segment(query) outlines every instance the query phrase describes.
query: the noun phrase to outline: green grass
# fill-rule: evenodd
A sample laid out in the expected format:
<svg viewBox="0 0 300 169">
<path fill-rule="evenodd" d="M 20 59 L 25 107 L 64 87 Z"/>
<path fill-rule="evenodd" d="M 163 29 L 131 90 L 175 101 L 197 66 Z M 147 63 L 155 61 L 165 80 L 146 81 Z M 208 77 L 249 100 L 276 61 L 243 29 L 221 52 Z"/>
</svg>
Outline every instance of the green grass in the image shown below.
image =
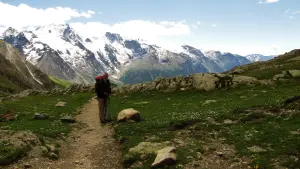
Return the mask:
<svg viewBox="0 0 300 169">
<path fill-rule="evenodd" d="M 5 101 L 0 104 L 0 115 L 7 112 L 18 115 L 16 121 L 6 122 L 0 120 L 0 130 L 21 131 L 27 131 L 35 133 L 41 141 L 44 141 L 44 138 L 49 138 L 54 139 L 67 135 L 70 131 L 72 126 L 68 124 L 60 122 L 60 117 L 64 115 L 69 115 L 74 116 L 78 114 L 78 109 L 84 104 L 88 102 L 92 95 L 91 93 L 78 93 L 78 94 L 58 96 L 52 95 L 46 95 L 30 96 L 22 98 L 15 100 Z M 0 142 L 0 165 L 9 164 L 19 159 L 25 155 L 31 149 L 29 145 L 16 147 L 10 143 L 4 141 Z M 49 119 L 41 120 L 34 120 L 33 118 L 35 113 L 47 114 L 51 117 Z M 67 103 L 65 107 L 54 107 L 58 101 L 62 101 Z M 43 142 L 40 143 L 44 144 Z"/>
<path fill-rule="evenodd" d="M 221 90 L 213 92 L 182 92 L 163 94 L 147 94 L 137 93 L 129 96 L 117 97 L 112 97 L 111 102 L 110 109 L 114 116 L 123 109 L 128 108 L 133 108 L 141 112 L 142 121 L 138 123 L 125 123 L 115 126 L 116 138 L 127 138 L 123 146 L 124 157 L 130 148 L 135 146 L 142 141 L 150 141 L 154 142 L 171 141 L 175 138 L 184 139 L 191 138 L 186 146 L 178 147 L 178 164 L 187 164 L 190 160 L 186 157 L 191 156 L 195 156 L 195 154 L 203 144 L 201 141 L 205 141 L 213 131 L 219 132 L 219 137 L 226 137 L 226 143 L 234 145 L 239 156 L 246 156 L 253 161 L 251 165 L 258 163 L 261 168 L 272 168 L 272 160 L 278 158 L 283 166 L 294 168 L 300 168 L 298 163 L 292 160 L 292 155 L 299 155 L 300 151 L 300 140 L 299 136 L 290 134 L 290 131 L 294 131 L 300 128 L 300 115 L 296 114 L 292 115 L 288 118 L 283 116 L 270 117 L 257 114 L 251 114 L 247 118 L 245 114 L 239 114 L 233 113 L 235 109 L 259 105 L 279 105 L 286 99 L 295 95 L 300 95 L 300 85 L 298 81 L 288 81 L 283 83 L 279 83 L 274 86 L 268 86 L 242 87 L 226 90 Z M 204 119 L 210 116 L 220 122 L 226 119 L 230 119 L 235 120 L 245 118 L 244 123 L 241 122 L 234 125 L 219 125 L 208 124 Z M 255 145 L 269 149 L 264 153 L 250 153 L 247 148 Z M 256 130 L 250 140 L 245 138 L 245 133 L 252 133 Z M 249 120 L 262 117 L 262 120 L 255 123 L 248 122 Z M 149 168 L 151 163 L 145 162 L 141 168 Z M 203 104 L 206 100 L 216 100 L 216 103 Z M 150 102 L 147 104 L 137 104 L 135 103 Z M 181 137 L 177 135 L 181 132 Z M 177 164 L 176 168 L 181 168 Z M 190 131 L 186 133 L 183 131 Z"/>
<path fill-rule="evenodd" d="M 66 80 L 63 80 L 56 77 L 50 76 L 49 77 L 57 86 L 58 87 L 65 88 L 69 87 L 72 83 Z"/>
<path fill-rule="evenodd" d="M 263 70 L 260 70 L 260 66 L 257 65 L 257 67 L 255 66 L 251 67 L 251 69 L 246 71 L 245 72 L 243 75 L 248 76 L 257 77 L 255 78 L 262 79 L 269 79 L 278 74 L 280 74 L 285 70 L 298 70 L 300 66 L 300 61 L 284 61 L 280 60 L 280 61 L 273 62 L 274 65 L 283 65 L 280 67 L 273 67 L 267 68 Z"/>
<path fill-rule="evenodd" d="M 3 92 L 3 94 L 0 93 L 0 96 L 4 95 L 4 93 L 7 93 L 16 91 L 20 91 L 21 89 L 21 88 L 12 82 L 10 81 L 5 77 L 1 75 L 0 76 L 0 92 Z"/>
<path fill-rule="evenodd" d="M 7 129 L 17 131 L 21 131 L 26 130 L 31 131 L 39 135 L 43 136 L 52 137 L 56 137 L 61 135 L 61 133 L 68 133 L 71 129 L 70 125 L 61 123 L 60 120 L 60 116 L 66 114 L 74 116 L 78 113 L 76 109 L 85 104 L 91 98 L 92 94 L 90 93 L 79 93 L 79 94 L 59 96 L 53 96 L 55 95 L 47 96 L 38 95 L 40 96 L 31 96 L 23 98 L 19 100 L 7 101 L 0 103 L 0 114 L 4 113 L 8 110 L 13 113 L 18 115 L 18 119 L 16 121 L 8 122 L 4 122 L 0 123 L 0 129 Z M 34 113 L 47 114 L 52 117 L 47 120 L 33 120 Z M 64 107 L 54 107 L 58 101 L 62 101 L 68 104 Z"/>
<path fill-rule="evenodd" d="M 243 69 L 245 73 L 242 73 L 242 75 L 255 77 L 259 79 L 272 79 L 274 75 L 280 74 L 283 72 L 281 71 L 290 70 L 298 70 L 300 66 L 300 59 L 299 61 L 300 55 L 300 50 L 294 50 L 290 52 L 283 55 L 281 55 L 274 59 L 268 61 L 260 62 L 256 62 L 249 64 L 239 66 L 235 68 Z M 230 72 L 231 70 L 224 72 Z"/>
</svg>

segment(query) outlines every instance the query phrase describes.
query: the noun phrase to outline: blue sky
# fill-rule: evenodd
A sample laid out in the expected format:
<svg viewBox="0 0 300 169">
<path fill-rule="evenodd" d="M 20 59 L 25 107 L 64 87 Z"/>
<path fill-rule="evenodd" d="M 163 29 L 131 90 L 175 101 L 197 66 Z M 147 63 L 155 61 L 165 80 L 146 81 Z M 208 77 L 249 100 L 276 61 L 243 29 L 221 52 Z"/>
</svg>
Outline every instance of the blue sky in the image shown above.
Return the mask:
<svg viewBox="0 0 300 169">
<path fill-rule="evenodd" d="M 75 27 L 79 32 L 86 33 L 84 28 L 91 29 L 95 34 L 86 34 L 86 36 L 96 36 L 97 28 L 109 31 L 110 29 L 116 32 L 130 36 L 136 33 L 144 39 L 148 39 L 154 43 L 165 45 L 174 46 L 182 44 L 188 44 L 204 50 L 220 50 L 224 52 L 229 52 L 246 55 L 252 53 L 259 53 L 267 55 L 274 54 L 280 54 L 300 47 L 300 24 L 299 20 L 300 16 L 300 0 L 193 0 L 92 0 L 50 0 L 2 0 L 2 5 L 4 4 L 17 7 L 21 4 L 25 4 L 32 9 L 25 9 L 28 10 L 41 9 L 45 10 L 51 8 L 56 9 L 56 7 L 70 8 L 80 13 L 88 14 L 90 10 L 90 16 L 83 16 L 79 17 L 72 14 L 66 15 L 64 19 L 52 18 L 48 20 L 69 23 Z M 4 21 L 0 20 L 1 27 L 15 26 L 8 21 Z M 11 20 L 18 22 L 18 17 L 14 17 Z M 41 20 L 42 25 L 47 23 Z M 37 20 L 31 23 L 39 23 Z M 24 26 L 20 24 L 18 26 Z"/>
</svg>

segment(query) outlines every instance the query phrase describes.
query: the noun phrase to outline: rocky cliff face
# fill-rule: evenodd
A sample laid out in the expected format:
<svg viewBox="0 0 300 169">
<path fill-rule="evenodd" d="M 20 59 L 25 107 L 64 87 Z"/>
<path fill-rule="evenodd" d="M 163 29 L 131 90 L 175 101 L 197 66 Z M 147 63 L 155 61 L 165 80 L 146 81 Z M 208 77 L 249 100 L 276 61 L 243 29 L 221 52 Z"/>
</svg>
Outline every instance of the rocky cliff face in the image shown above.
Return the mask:
<svg viewBox="0 0 300 169">
<path fill-rule="evenodd" d="M 13 92 L 18 91 L 24 89 L 49 89 L 55 86 L 45 73 L 42 72 L 33 65 L 31 63 L 27 62 L 25 56 L 22 54 L 11 45 L 5 42 L 0 40 L 0 67 L 1 67 L 0 71 L 1 85 L 0 83 L 1 88 L 1 92 Z"/>
</svg>

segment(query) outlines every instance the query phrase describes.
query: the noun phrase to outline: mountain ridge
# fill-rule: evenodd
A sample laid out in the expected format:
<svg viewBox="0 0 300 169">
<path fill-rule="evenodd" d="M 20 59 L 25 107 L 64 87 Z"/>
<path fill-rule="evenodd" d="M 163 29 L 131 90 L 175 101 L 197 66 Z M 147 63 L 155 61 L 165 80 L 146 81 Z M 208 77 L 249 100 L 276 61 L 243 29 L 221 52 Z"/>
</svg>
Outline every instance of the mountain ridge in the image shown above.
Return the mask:
<svg viewBox="0 0 300 169">
<path fill-rule="evenodd" d="M 4 40 L 19 49 L 22 53 L 26 55 L 26 59 L 50 76 L 54 76 L 65 80 L 69 80 L 76 83 L 89 83 L 93 82 L 95 76 L 104 72 L 109 72 L 114 79 L 122 81 L 126 83 L 135 83 L 152 80 L 158 76 L 163 76 L 167 77 L 177 75 L 186 75 L 191 73 L 212 72 L 220 72 L 228 70 L 236 66 L 252 62 L 245 57 L 228 53 L 222 53 L 214 50 L 217 57 L 213 58 L 200 50 L 194 47 L 187 45 L 182 45 L 182 48 L 177 52 L 163 48 L 153 44 L 148 44 L 141 40 L 126 38 L 116 33 L 107 32 L 96 37 L 84 37 L 77 34 L 75 30 L 67 24 L 58 25 L 52 24 L 47 26 L 41 26 L 34 29 L 30 29 L 19 31 L 9 27 L 2 35 Z M 146 73 L 141 65 L 146 65 L 147 70 L 151 70 L 153 75 Z M 167 72 L 170 68 L 174 71 Z"/>
<path fill-rule="evenodd" d="M 25 56 L 16 49 L 11 45 L 1 40 L 0 41 L 0 61 L 1 59 L 0 66 L 1 64 L 0 77 L 1 81 L 0 82 L 0 94 L 18 92 L 25 89 L 50 89 L 54 87 L 54 85 L 47 75 L 42 72 L 29 62 L 26 60 Z"/>
</svg>

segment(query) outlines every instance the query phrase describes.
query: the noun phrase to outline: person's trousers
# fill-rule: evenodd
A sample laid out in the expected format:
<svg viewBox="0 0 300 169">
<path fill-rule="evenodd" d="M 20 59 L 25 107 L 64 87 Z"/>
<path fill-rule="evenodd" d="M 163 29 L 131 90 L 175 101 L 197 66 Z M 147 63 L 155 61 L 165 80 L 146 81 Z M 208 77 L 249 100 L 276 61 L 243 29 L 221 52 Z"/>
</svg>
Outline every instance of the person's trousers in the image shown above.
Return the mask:
<svg viewBox="0 0 300 169">
<path fill-rule="evenodd" d="M 105 122 L 103 121 L 107 120 L 108 113 L 107 112 L 107 100 L 109 99 L 105 98 L 98 98 L 99 114 L 100 122 Z"/>
</svg>

